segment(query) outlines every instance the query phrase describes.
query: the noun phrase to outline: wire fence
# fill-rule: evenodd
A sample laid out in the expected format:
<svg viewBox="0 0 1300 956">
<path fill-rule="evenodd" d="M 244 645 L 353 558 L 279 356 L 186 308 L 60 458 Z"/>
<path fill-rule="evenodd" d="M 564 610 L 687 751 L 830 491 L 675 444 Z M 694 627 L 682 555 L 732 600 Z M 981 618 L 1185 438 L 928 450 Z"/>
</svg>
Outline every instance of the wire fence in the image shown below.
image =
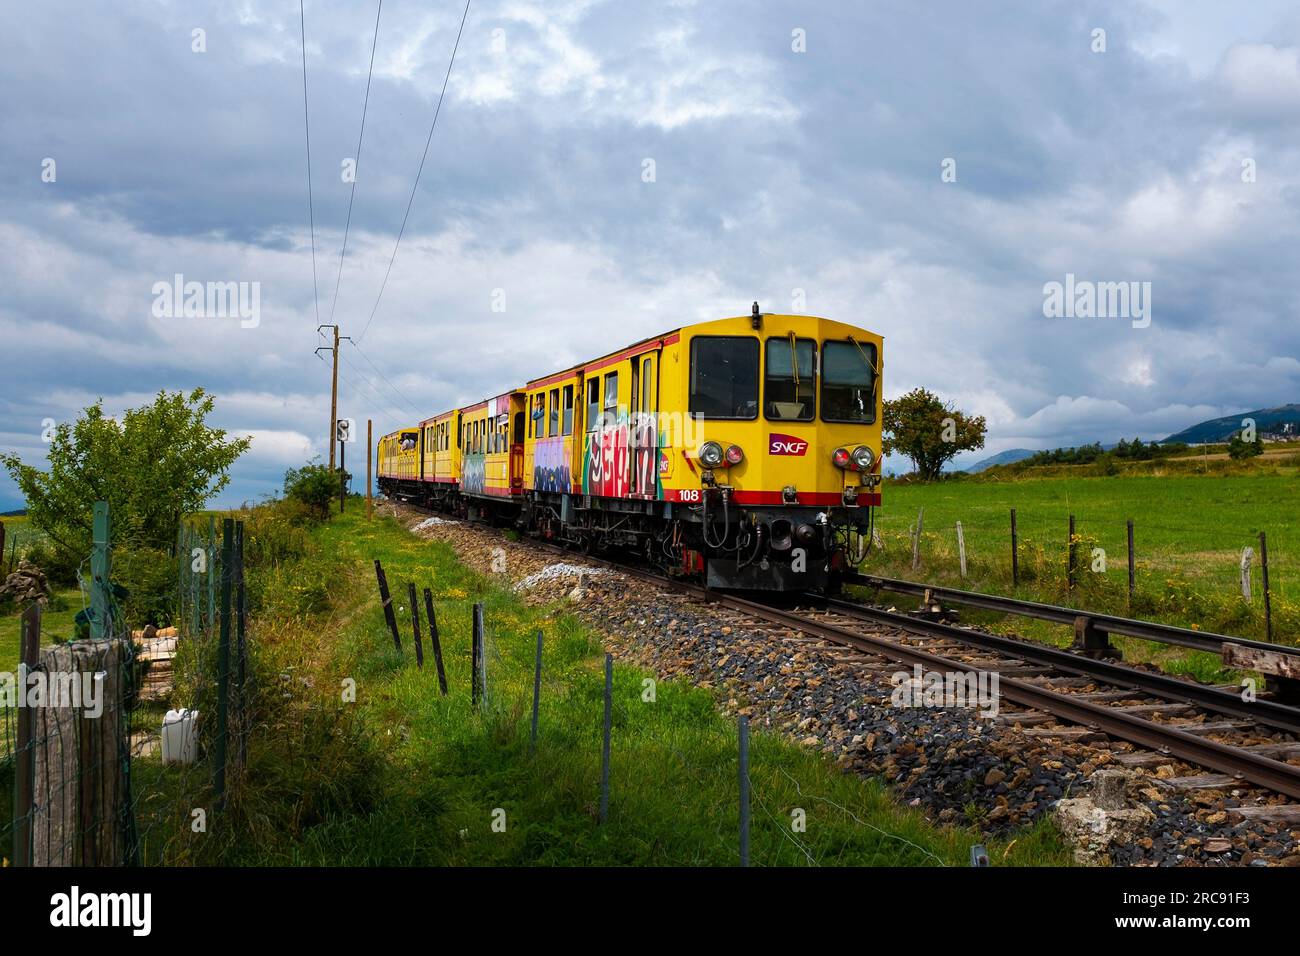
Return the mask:
<svg viewBox="0 0 1300 956">
<path fill-rule="evenodd" d="M 45 614 L 39 601 L 23 610 L 16 671 L 0 674 L 0 856 L 17 866 L 112 866 L 165 862 L 187 834 L 205 831 L 212 813 L 221 811 L 229 793 L 243 783 L 255 695 L 250 673 L 242 523 L 223 518 L 219 535 L 215 518 L 183 520 L 174 550 L 175 588 L 167 594 L 171 617 L 132 631 L 121 606 L 127 592 L 115 583 L 108 506 L 102 502 L 95 505 L 95 528 L 89 578 L 83 578 L 83 606 L 69 632 L 60 615 Z"/>
<path fill-rule="evenodd" d="M 906 513 L 894 510 L 877 515 L 873 552 L 861 569 L 877 573 L 884 571 L 917 580 L 959 578 L 969 589 L 997 591 L 1027 587 L 1041 594 L 1077 593 L 1105 604 L 1111 599 L 1148 611 L 1182 612 L 1196 625 L 1202 615 L 1230 621 L 1239 630 L 1293 642 L 1300 634 L 1300 532 L 1288 525 L 1266 530 L 1201 522 L 1190 514 L 1186 525 L 1146 519 L 1121 520 L 1033 508 L 995 511 L 976 507 L 957 521 L 950 506 L 935 515 L 922 508 Z"/>
</svg>

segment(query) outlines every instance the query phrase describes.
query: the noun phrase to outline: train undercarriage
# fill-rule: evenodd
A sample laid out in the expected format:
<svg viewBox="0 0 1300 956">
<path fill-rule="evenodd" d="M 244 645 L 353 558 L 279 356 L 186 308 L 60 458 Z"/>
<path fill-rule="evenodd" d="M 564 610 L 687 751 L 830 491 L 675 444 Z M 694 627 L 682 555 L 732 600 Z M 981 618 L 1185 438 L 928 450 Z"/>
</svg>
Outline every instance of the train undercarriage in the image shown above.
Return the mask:
<svg viewBox="0 0 1300 956">
<path fill-rule="evenodd" d="M 671 576 L 704 581 L 710 587 L 729 590 L 812 591 L 833 593 L 839 590 L 841 573 L 862 561 L 872 541 L 872 508 L 793 506 L 740 507 L 730 501 L 726 489 L 706 489 L 699 504 L 535 492 L 504 498 L 464 494 L 448 485 L 380 479 L 380 489 L 386 496 L 465 519 L 508 528 L 588 554 L 631 553 Z"/>
</svg>

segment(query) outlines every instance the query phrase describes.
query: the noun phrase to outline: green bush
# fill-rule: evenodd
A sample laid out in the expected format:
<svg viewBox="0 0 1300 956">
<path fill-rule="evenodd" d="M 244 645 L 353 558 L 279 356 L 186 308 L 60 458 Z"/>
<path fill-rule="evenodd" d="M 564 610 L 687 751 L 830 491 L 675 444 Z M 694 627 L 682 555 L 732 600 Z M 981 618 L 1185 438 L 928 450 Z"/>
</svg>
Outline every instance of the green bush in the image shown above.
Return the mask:
<svg viewBox="0 0 1300 956">
<path fill-rule="evenodd" d="M 338 472 L 320 464 L 309 464 L 297 469 L 290 469 L 285 473 L 284 488 L 285 498 L 305 505 L 319 518 L 328 519 L 332 503 L 339 494 L 340 486 L 340 478 Z"/>
</svg>

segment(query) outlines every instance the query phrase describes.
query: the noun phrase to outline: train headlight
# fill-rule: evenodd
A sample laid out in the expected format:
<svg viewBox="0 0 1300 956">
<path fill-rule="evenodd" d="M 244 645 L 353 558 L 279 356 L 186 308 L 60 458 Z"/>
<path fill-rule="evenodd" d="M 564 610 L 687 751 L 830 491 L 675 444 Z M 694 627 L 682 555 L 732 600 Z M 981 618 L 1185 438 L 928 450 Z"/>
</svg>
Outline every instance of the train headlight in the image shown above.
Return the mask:
<svg viewBox="0 0 1300 956">
<path fill-rule="evenodd" d="M 698 454 L 699 459 L 704 466 L 708 468 L 714 468 L 720 466 L 724 460 L 724 452 L 722 447 L 717 441 L 708 441 L 701 445 Z"/>
<path fill-rule="evenodd" d="M 855 448 L 852 453 L 852 460 L 857 469 L 864 472 L 868 471 L 874 463 L 874 454 L 870 448 L 864 445 L 860 445 Z"/>
<path fill-rule="evenodd" d="M 734 466 L 739 464 L 743 461 L 744 455 L 743 450 L 737 445 L 733 444 L 728 446 L 725 452 L 725 460 L 729 466 Z"/>
<path fill-rule="evenodd" d="M 852 462 L 852 458 L 848 450 L 842 447 L 835 449 L 832 455 L 833 464 L 837 467 L 846 470 L 851 467 Z"/>
</svg>

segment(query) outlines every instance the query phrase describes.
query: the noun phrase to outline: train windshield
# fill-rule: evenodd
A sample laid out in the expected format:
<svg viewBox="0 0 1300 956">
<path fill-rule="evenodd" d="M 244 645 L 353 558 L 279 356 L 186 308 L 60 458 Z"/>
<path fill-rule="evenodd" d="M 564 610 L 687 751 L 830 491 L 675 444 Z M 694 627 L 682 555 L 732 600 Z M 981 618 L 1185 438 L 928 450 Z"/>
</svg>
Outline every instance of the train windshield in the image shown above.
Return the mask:
<svg viewBox="0 0 1300 956">
<path fill-rule="evenodd" d="M 815 379 L 814 370 L 815 344 L 811 339 L 797 339 L 792 335 L 788 338 L 771 338 L 767 340 L 765 350 L 765 374 L 764 409 L 768 420 L 799 421 L 812 421 L 815 409 Z"/>
<path fill-rule="evenodd" d="M 847 341 L 829 341 L 824 344 L 821 391 L 822 417 L 824 421 L 837 422 L 870 423 L 874 421 L 875 411 L 876 347 L 871 343 L 861 343 L 851 339 Z"/>
<path fill-rule="evenodd" d="M 692 340 L 691 351 L 689 413 L 713 419 L 755 419 L 758 413 L 759 343 L 755 337 L 699 336 Z"/>
</svg>

